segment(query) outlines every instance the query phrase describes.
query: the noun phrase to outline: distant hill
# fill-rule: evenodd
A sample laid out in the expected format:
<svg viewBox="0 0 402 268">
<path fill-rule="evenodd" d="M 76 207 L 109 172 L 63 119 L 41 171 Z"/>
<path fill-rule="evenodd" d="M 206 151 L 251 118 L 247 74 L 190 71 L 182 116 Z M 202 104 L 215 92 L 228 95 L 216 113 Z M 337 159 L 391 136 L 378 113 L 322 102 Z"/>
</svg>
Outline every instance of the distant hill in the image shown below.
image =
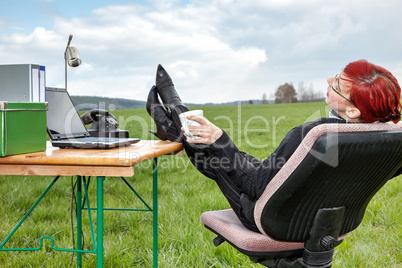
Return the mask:
<svg viewBox="0 0 402 268">
<path fill-rule="evenodd" d="M 146 104 L 146 102 L 145 101 L 141 101 L 119 98 L 110 98 L 94 96 L 71 96 L 71 97 L 75 106 L 86 104 L 85 106 L 90 107 L 90 106 L 103 108 L 108 110 L 113 109 L 113 110 L 124 109 L 134 109 L 145 108 Z"/>
<path fill-rule="evenodd" d="M 253 99 L 255 100 L 248 100 L 236 101 L 221 103 L 213 103 L 195 104 L 190 104 L 187 106 L 235 106 L 239 104 L 240 102 L 240 105 L 258 105 L 262 104 L 262 100 L 258 99 Z M 274 100 L 267 100 L 268 104 L 274 104 Z"/>
<path fill-rule="evenodd" d="M 79 106 L 84 107 L 90 109 L 97 108 L 99 107 L 108 110 L 131 109 L 142 109 L 146 107 L 146 101 L 141 101 L 128 99 L 118 98 L 112 98 L 93 96 L 71 96 L 75 106 Z M 255 104 L 260 104 L 263 102 L 260 100 L 249 100 L 245 101 L 237 101 L 221 103 L 205 103 L 203 104 L 187 103 L 184 104 L 189 107 L 194 106 L 227 106 L 231 105 L 232 106 L 240 104 L 242 105 Z M 272 100 L 268 100 L 269 105 L 275 102 Z"/>
</svg>

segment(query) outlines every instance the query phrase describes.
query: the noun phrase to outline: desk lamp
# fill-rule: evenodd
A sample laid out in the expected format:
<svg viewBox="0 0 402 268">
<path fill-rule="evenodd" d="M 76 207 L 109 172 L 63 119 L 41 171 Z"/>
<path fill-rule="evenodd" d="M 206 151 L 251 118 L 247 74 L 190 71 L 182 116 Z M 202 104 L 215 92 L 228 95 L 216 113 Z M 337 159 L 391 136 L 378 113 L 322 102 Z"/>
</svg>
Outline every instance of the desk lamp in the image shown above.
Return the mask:
<svg viewBox="0 0 402 268">
<path fill-rule="evenodd" d="M 70 33 L 67 45 L 64 53 L 65 65 L 65 88 L 67 91 L 67 62 L 70 67 L 78 67 L 81 63 L 82 62 L 80 58 L 79 52 L 77 48 L 73 47 L 70 46 L 70 43 L 73 37 L 72 33 L 71 35 Z"/>
</svg>

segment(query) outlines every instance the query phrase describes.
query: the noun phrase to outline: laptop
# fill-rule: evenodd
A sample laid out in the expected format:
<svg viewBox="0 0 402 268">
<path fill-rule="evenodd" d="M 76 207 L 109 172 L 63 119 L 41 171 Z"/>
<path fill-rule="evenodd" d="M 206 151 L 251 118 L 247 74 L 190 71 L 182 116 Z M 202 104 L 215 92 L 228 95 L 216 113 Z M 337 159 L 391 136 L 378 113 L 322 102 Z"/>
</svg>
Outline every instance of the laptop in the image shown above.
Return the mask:
<svg viewBox="0 0 402 268">
<path fill-rule="evenodd" d="M 93 148 L 104 149 L 125 146 L 139 142 L 141 140 L 137 138 L 127 138 L 91 137 L 80 117 L 66 89 L 46 87 L 46 101 L 48 102 L 47 121 L 47 130 L 53 146 L 63 148 L 82 148 L 89 149 Z"/>
</svg>

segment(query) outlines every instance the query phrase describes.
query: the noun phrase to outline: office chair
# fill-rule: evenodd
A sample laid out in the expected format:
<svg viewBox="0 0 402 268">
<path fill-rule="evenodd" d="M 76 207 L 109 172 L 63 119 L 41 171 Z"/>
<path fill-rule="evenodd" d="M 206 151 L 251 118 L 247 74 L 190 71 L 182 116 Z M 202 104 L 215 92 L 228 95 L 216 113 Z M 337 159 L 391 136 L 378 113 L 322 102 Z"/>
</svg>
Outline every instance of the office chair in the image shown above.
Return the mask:
<svg viewBox="0 0 402 268">
<path fill-rule="evenodd" d="M 217 234 L 213 244 L 217 246 L 226 241 L 238 250 L 249 257 L 251 261 L 272 268 L 299 267 L 331 267 L 334 250 L 350 232 L 357 228 L 362 221 L 366 207 L 375 194 L 402 166 L 402 123 L 377 123 L 375 124 L 324 124 L 313 128 L 307 135 L 291 157 L 267 186 L 261 197 L 257 200 L 254 212 L 254 217 L 260 233 L 245 228 L 231 209 L 206 212 L 201 215 L 201 220 L 207 228 Z"/>
</svg>

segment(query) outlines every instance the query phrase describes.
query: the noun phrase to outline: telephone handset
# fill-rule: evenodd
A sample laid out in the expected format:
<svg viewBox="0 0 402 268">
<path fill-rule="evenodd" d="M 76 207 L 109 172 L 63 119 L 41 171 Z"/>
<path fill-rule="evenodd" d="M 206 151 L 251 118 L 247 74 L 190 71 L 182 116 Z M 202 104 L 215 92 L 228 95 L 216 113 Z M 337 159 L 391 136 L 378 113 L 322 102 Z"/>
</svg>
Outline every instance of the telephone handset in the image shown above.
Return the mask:
<svg viewBox="0 0 402 268">
<path fill-rule="evenodd" d="M 101 109 L 95 109 L 87 112 L 82 115 L 81 119 L 85 125 L 92 124 L 88 131 L 91 136 L 100 137 L 113 137 L 128 138 L 128 130 L 122 130 L 118 129 L 119 124 L 118 123 L 115 116 L 109 112 L 105 110 Z"/>
<path fill-rule="evenodd" d="M 114 121 L 117 125 L 118 127 L 118 124 L 114 115 L 107 111 L 102 109 L 94 109 L 84 113 L 81 117 L 81 118 L 85 125 L 93 123 L 95 120 L 95 122 L 102 121 L 104 117 L 109 119 L 107 120 L 111 122 L 109 123 L 114 123 Z"/>
</svg>

